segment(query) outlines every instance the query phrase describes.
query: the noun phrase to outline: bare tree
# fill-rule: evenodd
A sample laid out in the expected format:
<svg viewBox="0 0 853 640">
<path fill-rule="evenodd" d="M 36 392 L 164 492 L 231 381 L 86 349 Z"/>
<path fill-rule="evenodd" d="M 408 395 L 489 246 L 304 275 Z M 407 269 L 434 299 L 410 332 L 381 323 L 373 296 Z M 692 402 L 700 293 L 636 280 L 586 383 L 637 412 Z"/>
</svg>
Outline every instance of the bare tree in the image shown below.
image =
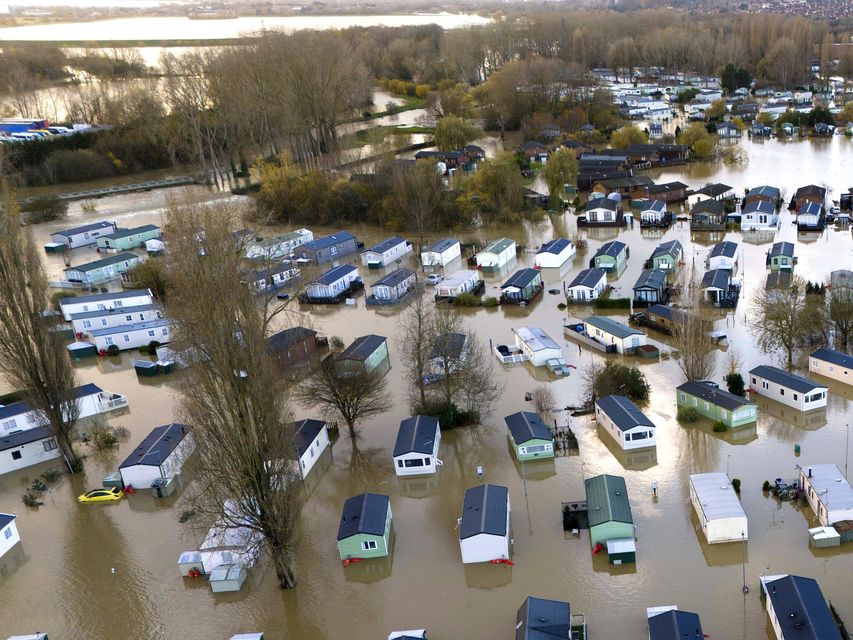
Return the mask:
<svg viewBox="0 0 853 640">
<path fill-rule="evenodd" d="M 767 290 L 764 286 L 754 292 L 752 299 L 752 309 L 750 319 L 751 328 L 761 350 L 769 354 L 781 350 L 786 354 L 788 366 L 792 364 L 794 350 L 800 346 L 805 333 L 808 320 L 805 313 L 806 305 L 805 293 L 806 283 L 800 276 L 794 276 L 790 288 Z"/>
<path fill-rule="evenodd" d="M 242 248 L 235 244 L 230 225 L 237 220 L 235 212 L 226 206 L 172 205 L 167 213 L 170 241 L 167 313 L 174 321 L 174 345 L 190 364 L 180 383 L 179 415 L 190 425 L 195 439 L 199 471 L 190 502 L 199 514 L 223 528 L 247 528 L 256 534 L 254 546 L 265 549 L 272 559 L 280 587 L 293 588 L 296 584 L 293 566 L 296 527 L 301 507 L 302 485 L 292 460 L 296 458 L 294 442 L 295 435 L 285 404 L 288 393 L 285 378 L 278 375 L 266 348 L 265 305 L 240 279 Z"/>
<path fill-rule="evenodd" d="M 538 413 L 542 415 L 548 414 L 554 407 L 556 403 L 554 394 L 550 386 L 544 385 L 540 385 L 535 388 L 531 394 L 531 399 Z"/>
<path fill-rule="evenodd" d="M 410 404 L 415 412 L 426 405 L 426 388 L 424 383 L 427 376 L 430 372 L 430 361 L 433 344 L 431 338 L 432 315 L 434 312 L 422 295 L 420 291 L 402 317 L 399 341 L 404 368 L 406 373 Z"/>
<path fill-rule="evenodd" d="M 75 424 L 79 416 L 79 409 L 75 395 L 76 379 L 74 371 L 58 332 L 53 330 L 57 322 L 57 316 L 49 314 L 48 285 L 38 250 L 28 231 L 21 225 L 15 196 L 4 187 L 4 209 L 0 226 L 0 371 L 9 385 L 22 391 L 26 400 L 55 437 L 65 463 L 71 474 L 79 471 L 82 467 L 72 445 Z"/>
<path fill-rule="evenodd" d="M 836 349 L 847 352 L 853 344 L 853 289 L 839 286 L 828 292 L 827 313 L 834 335 L 834 344 Z"/>
<path fill-rule="evenodd" d="M 339 416 L 347 425 L 349 435 L 354 441 L 359 437 L 355 427 L 360 421 L 387 411 L 391 405 L 385 378 L 376 372 L 356 371 L 340 371 L 336 368 L 334 356 L 330 356 L 324 359 L 315 372 L 304 381 L 295 391 L 295 397 L 305 405 L 317 407 L 326 414 Z"/>
<path fill-rule="evenodd" d="M 713 375 L 716 362 L 716 354 L 708 335 L 713 323 L 702 316 L 702 293 L 697 283 L 689 281 L 689 276 L 684 275 L 681 280 L 681 289 L 687 299 L 683 301 L 690 310 L 679 310 L 676 315 L 678 321 L 674 324 L 672 345 L 678 352 L 677 363 L 686 381 L 707 380 Z"/>
</svg>

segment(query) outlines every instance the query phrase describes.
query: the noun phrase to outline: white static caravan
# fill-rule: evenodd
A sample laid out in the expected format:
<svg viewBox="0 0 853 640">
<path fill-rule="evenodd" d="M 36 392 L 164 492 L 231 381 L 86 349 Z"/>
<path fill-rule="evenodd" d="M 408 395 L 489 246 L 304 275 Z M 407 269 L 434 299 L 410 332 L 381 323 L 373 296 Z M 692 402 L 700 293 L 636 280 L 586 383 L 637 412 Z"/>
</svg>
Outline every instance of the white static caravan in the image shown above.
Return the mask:
<svg viewBox="0 0 853 640">
<path fill-rule="evenodd" d="M 557 238 L 542 245 L 535 256 L 534 263 L 536 268 L 560 268 L 574 257 L 576 253 L 576 248 L 572 241 L 564 238 Z"/>
<path fill-rule="evenodd" d="M 464 499 L 462 516 L 460 520 L 459 533 L 462 560 L 464 564 L 486 562 L 502 559 L 509 559 L 511 543 L 509 490 L 504 486 L 488 484 L 483 484 L 466 490 Z"/>
<path fill-rule="evenodd" d="M 607 285 L 607 275 L 604 269 L 598 268 L 589 268 L 581 271 L 570 284 L 566 291 L 569 299 L 580 302 L 596 300 L 603 293 Z"/>
<path fill-rule="evenodd" d="M 760 230 L 775 230 L 778 226 L 779 222 L 779 218 L 774 204 L 765 200 L 755 200 L 748 203 L 742 208 L 741 215 L 741 231 Z"/>
<path fill-rule="evenodd" d="M 481 282 L 480 275 L 477 271 L 471 270 L 460 270 L 455 272 L 435 286 L 436 298 L 455 298 L 460 294 L 466 292 L 471 292 L 478 288 Z"/>
<path fill-rule="evenodd" d="M 431 245 L 425 250 L 421 252 L 421 259 L 422 267 L 432 269 L 445 266 L 454 260 L 461 257 L 461 245 L 459 241 L 454 239 L 446 238 L 438 241 Z"/>
<path fill-rule="evenodd" d="M 303 480 L 307 477 L 311 470 L 326 448 L 331 446 L 327 425 L 325 421 L 313 419 L 306 419 L 292 423 L 296 433 L 295 443 L 296 451 L 299 458 L 299 471 Z"/>
<path fill-rule="evenodd" d="M 644 333 L 617 321 L 608 316 L 592 315 L 582 321 L 586 335 L 605 345 L 613 347 L 618 354 L 624 355 L 641 346 L 646 345 L 647 337 Z"/>
<path fill-rule="evenodd" d="M 412 245 L 401 237 L 394 236 L 383 241 L 361 253 L 361 260 L 362 264 L 371 268 L 379 268 L 387 266 L 400 259 L 412 251 Z"/>
<path fill-rule="evenodd" d="M 723 241 L 714 245 L 706 261 L 707 268 L 712 271 L 717 270 L 725 270 L 735 272 L 737 265 L 737 254 L 738 244 L 730 241 Z"/>
<path fill-rule="evenodd" d="M 116 231 L 116 227 L 115 223 L 104 221 L 97 222 L 53 233 L 50 237 L 52 242 L 62 244 L 72 249 L 96 244 L 99 237 L 111 234 Z"/>
<path fill-rule="evenodd" d="M 0 559 L 13 547 L 20 541 L 20 537 L 16 527 L 15 520 L 16 516 L 12 514 L 0 513 Z"/>
<path fill-rule="evenodd" d="M 820 408 L 826 407 L 828 388 L 803 377 L 773 366 L 761 365 L 750 370 L 750 388 L 756 393 L 772 399 L 800 411 L 809 411 Z"/>
<path fill-rule="evenodd" d="M 438 458 L 438 454 L 441 437 L 440 426 L 437 418 L 429 416 L 417 415 L 401 421 L 393 454 L 395 472 L 397 476 L 430 475 L 436 472 L 441 463 Z"/>
<path fill-rule="evenodd" d="M 716 472 L 690 475 L 690 498 L 708 543 L 713 544 L 748 540 L 748 524 L 746 515 L 726 473 Z"/>
<path fill-rule="evenodd" d="M 479 268 L 485 272 L 498 272 L 502 266 L 508 264 L 512 259 L 516 257 L 516 243 L 510 239 L 502 238 L 491 243 L 476 255 L 476 263 Z"/>
<path fill-rule="evenodd" d="M 336 297 L 353 285 L 353 283 L 359 279 L 359 274 L 355 266 L 345 264 L 331 269 L 327 271 L 317 278 L 306 287 L 306 293 L 310 298 L 325 299 L 331 299 Z"/>
<path fill-rule="evenodd" d="M 538 327 L 529 326 L 513 330 L 516 346 L 524 353 L 528 355 L 531 362 L 534 366 L 544 366 L 548 360 L 562 357 L 562 352 L 561 348 L 545 331 Z"/>
<path fill-rule="evenodd" d="M 156 304 L 115 308 L 85 312 L 71 315 L 71 320 L 73 331 L 78 334 L 84 334 L 96 329 L 125 326 L 136 323 L 152 321 L 163 318 L 163 308 Z"/>
<path fill-rule="evenodd" d="M 314 237 L 313 233 L 305 227 L 292 232 L 272 237 L 266 240 L 250 244 L 245 251 L 245 257 L 249 259 L 258 259 L 275 260 L 284 258 L 290 255 L 298 247 L 309 242 L 313 241 Z"/>
<path fill-rule="evenodd" d="M 644 206 L 640 208 L 640 219 L 642 223 L 657 225 L 662 224 L 666 218 L 667 214 L 666 202 L 661 200 L 651 200 L 646 202 Z"/>
<path fill-rule="evenodd" d="M 195 442 L 187 426 L 182 424 L 173 423 L 155 428 L 149 434 L 119 467 L 123 485 L 138 488 L 149 488 L 154 480 L 161 478 L 169 479 L 179 474 L 185 461 L 195 451 Z"/>
<path fill-rule="evenodd" d="M 170 342 L 170 320 L 164 318 L 153 321 L 132 324 L 124 326 L 93 330 L 89 333 L 97 349 L 106 351 L 111 345 L 115 345 L 121 350 L 135 349 L 155 341 L 162 344 Z"/>
<path fill-rule="evenodd" d="M 847 480 L 835 464 L 817 464 L 800 467 L 798 483 L 801 490 L 822 526 L 829 526 L 844 520 L 853 520 L 853 489 Z"/>
<path fill-rule="evenodd" d="M 153 295 L 150 289 L 140 289 L 119 292 L 82 296 L 61 298 L 59 303 L 61 312 L 65 321 L 71 321 L 74 314 L 100 310 L 148 305 L 153 303 Z"/>
<path fill-rule="evenodd" d="M 598 399 L 595 403 L 595 417 L 604 430 L 614 439 L 624 451 L 652 447 L 656 447 L 656 425 L 626 396 L 609 395 Z"/>
<path fill-rule="evenodd" d="M 840 351 L 823 348 L 816 351 L 809 356 L 809 371 L 849 385 L 853 385 L 853 356 Z"/>
<path fill-rule="evenodd" d="M 56 459 L 60 457 L 57 441 L 48 427 L 36 427 L 14 433 L 0 436 L 0 475 L 47 461 Z"/>
<path fill-rule="evenodd" d="M 817 581 L 811 578 L 792 575 L 763 577 L 762 584 L 766 596 L 766 609 L 776 640 L 842 640 L 841 635 Z"/>
<path fill-rule="evenodd" d="M 74 389 L 79 420 L 120 408 L 128 405 L 126 397 L 104 391 L 98 386 L 92 383 L 88 383 Z M 23 400 L 6 406 L 0 406 L 0 434 L 10 434 L 46 425 L 46 421 Z"/>
</svg>

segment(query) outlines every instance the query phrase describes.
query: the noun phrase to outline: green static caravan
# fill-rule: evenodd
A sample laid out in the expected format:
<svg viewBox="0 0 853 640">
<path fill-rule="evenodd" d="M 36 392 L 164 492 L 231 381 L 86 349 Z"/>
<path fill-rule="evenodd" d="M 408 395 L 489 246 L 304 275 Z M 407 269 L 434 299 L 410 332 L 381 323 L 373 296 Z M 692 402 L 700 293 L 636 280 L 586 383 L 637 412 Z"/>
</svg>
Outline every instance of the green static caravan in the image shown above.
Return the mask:
<svg viewBox="0 0 853 640">
<path fill-rule="evenodd" d="M 714 383 L 706 381 L 689 381 L 676 388 L 678 408 L 692 408 L 696 410 L 703 416 L 715 421 L 721 422 L 729 428 L 735 428 L 756 422 L 758 410 L 756 404 L 738 396 L 721 389 Z"/>
<path fill-rule="evenodd" d="M 553 437 L 550 430 L 542 421 L 538 414 L 530 412 L 519 412 L 505 417 L 508 438 L 516 458 L 519 462 L 542 459 L 549 459 L 554 457 L 554 446 Z"/>
<path fill-rule="evenodd" d="M 387 339 L 382 336 L 371 334 L 357 338 L 341 353 L 335 357 L 335 365 L 338 372 L 343 375 L 361 373 L 371 373 L 376 370 L 388 360 L 389 356 L 388 352 Z"/>
<path fill-rule="evenodd" d="M 144 246 L 147 240 L 157 239 L 161 237 L 161 231 L 159 227 L 153 224 L 149 224 L 133 228 L 123 229 L 118 229 L 114 232 L 108 235 L 102 236 L 97 239 L 97 245 L 100 250 L 111 251 L 124 251 Z"/>
<path fill-rule="evenodd" d="M 389 496 L 370 493 L 364 493 L 345 500 L 337 538 L 337 542 L 340 558 L 344 560 L 356 558 L 360 559 L 386 557 L 390 552 L 392 515 Z"/>
<path fill-rule="evenodd" d="M 678 240 L 672 240 L 661 244 L 654 250 L 650 259 L 650 264 L 647 268 L 660 270 L 668 272 L 673 271 L 677 268 L 678 264 L 682 257 L 683 253 L 683 248 L 681 244 Z"/>
<path fill-rule="evenodd" d="M 619 273 L 625 267 L 629 254 L 628 246 L 624 243 L 619 241 L 610 241 L 600 247 L 590 262 L 590 268 L 598 268 Z"/>
<path fill-rule="evenodd" d="M 586 497 L 588 506 L 588 514 L 590 530 L 590 542 L 592 548 L 600 543 L 606 545 L 609 540 L 617 540 L 634 539 L 635 532 L 632 514 L 624 478 L 617 476 L 603 474 L 585 480 Z"/>
<path fill-rule="evenodd" d="M 794 255 L 794 245 L 789 242 L 775 242 L 767 254 L 766 263 L 772 272 L 783 270 L 789 271 L 793 269 L 797 261 Z"/>
</svg>

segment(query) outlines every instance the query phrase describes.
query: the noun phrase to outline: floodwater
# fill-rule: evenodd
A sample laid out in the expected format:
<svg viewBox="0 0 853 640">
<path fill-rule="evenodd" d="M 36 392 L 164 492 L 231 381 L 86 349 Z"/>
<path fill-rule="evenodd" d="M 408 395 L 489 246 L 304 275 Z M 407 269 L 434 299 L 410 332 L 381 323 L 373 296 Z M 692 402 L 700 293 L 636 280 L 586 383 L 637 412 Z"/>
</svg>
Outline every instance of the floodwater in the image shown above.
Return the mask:
<svg viewBox="0 0 853 640">
<path fill-rule="evenodd" d="M 22 544 L 4 559 L 0 575 L 0 636 L 42 630 L 54 637 L 105 640 L 134 637 L 197 640 L 226 638 L 235 633 L 262 629 L 271 640 L 381 638 L 396 629 L 426 628 L 435 640 L 512 637 L 516 609 L 528 594 L 571 601 L 573 613 L 585 613 L 592 639 L 646 638 L 645 607 L 669 604 L 700 613 L 705 632 L 715 638 L 762 640 L 772 638 L 757 585 L 761 574 L 794 573 L 816 578 L 843 618 L 853 622 L 853 545 L 827 550 L 809 549 L 807 532 L 814 513 L 763 495 L 762 481 L 795 476 L 797 464 L 830 462 L 845 467 L 846 428 L 853 417 L 853 388 L 831 383 L 827 411 L 805 416 L 764 400 L 756 426 L 716 435 L 706 423 L 683 427 L 675 421 L 675 386 L 682 381 L 675 361 L 624 361 L 641 367 L 653 389 L 647 413 L 658 427 L 657 449 L 621 455 L 588 417 L 548 416 L 562 424 L 569 421 L 579 440 L 579 454 L 520 468 L 512 459 L 504 433 L 503 416 L 530 407 L 523 394 L 541 384 L 550 385 L 560 407 L 579 402 L 583 368 L 603 357 L 566 341 L 563 354 L 577 369 L 566 379 L 554 379 L 525 365 L 495 369 L 506 391 L 480 427 L 443 433 L 440 456 L 444 464 L 437 476 L 425 479 L 397 479 L 390 460 L 399 421 L 408 416 L 399 351 L 399 310 L 366 308 L 361 297 L 355 307 L 301 307 L 302 322 L 348 341 L 367 332 L 389 336 L 391 369 L 386 378 L 395 402 L 390 412 L 362 424 L 356 449 L 343 434 L 308 484 L 297 555 L 297 589 L 280 592 L 268 561 L 256 566 L 240 594 L 213 595 L 204 583 L 178 577 L 176 557 L 201 542 L 196 532 L 177 522 L 183 507 L 181 495 L 160 501 L 141 493 L 113 505 L 77 505 L 73 498 L 115 468 L 152 427 L 174 420 L 174 376 L 139 382 L 130 364 L 135 355 L 86 361 L 78 367 L 79 379 L 130 397 L 130 412 L 109 417 L 110 424 L 125 426 L 132 435 L 115 453 L 88 458 L 85 475 L 64 480 L 47 493 L 39 510 L 25 509 L 18 497 L 44 466 L 0 477 L 0 511 L 17 511 Z M 660 241 L 678 238 L 686 248 L 686 268 L 700 271 L 712 242 L 725 238 L 740 242 L 745 291 L 739 307 L 716 321 L 743 358 L 742 371 L 775 358 L 758 353 L 745 320 L 749 294 L 764 281 L 764 256 L 772 240 L 744 242 L 739 232 L 692 238 L 683 222 L 660 234 L 639 229 L 578 231 L 572 213 L 534 223 L 459 235 L 464 239 L 509 236 L 532 248 L 558 234 L 589 242 L 562 279 L 570 281 L 602 243 L 618 236 L 632 247 L 628 267 L 613 285 L 628 293 L 646 257 Z M 836 191 L 849 185 L 850 141 L 835 139 L 826 144 L 743 141 L 751 160 L 743 170 L 697 165 L 667 170 L 665 177 L 695 185 L 719 178 L 738 189 L 767 181 L 791 193 L 800 184 L 829 182 Z M 576 538 L 562 531 L 560 501 L 583 497 L 583 478 L 601 473 L 625 475 L 637 530 L 637 564 L 614 568 L 591 554 L 586 532 Z M 510 487 L 515 566 L 462 566 L 456 528 L 465 489 L 478 483 L 477 465 L 484 467 L 484 480 Z M 342 567 L 334 543 L 343 499 L 366 490 L 389 494 L 394 518 L 395 542 L 392 558 Z M 688 473 L 725 471 L 742 480 L 742 500 L 750 524 L 748 544 L 706 545 L 688 499 Z M 547 294 L 530 307 L 470 311 L 465 317 L 484 343 L 511 340 L 511 327 L 538 325 L 562 343 L 560 297 Z M 832 269 L 853 267 L 851 230 L 828 230 L 816 238 L 799 238 L 786 211 L 776 239 L 796 241 L 797 274 L 820 280 Z M 67 224 L 105 216 L 123 225 L 160 221 L 163 193 L 100 199 L 95 215 L 73 206 Z M 388 234 L 372 228 L 353 228 L 368 245 Z M 719 351 L 714 379 L 720 381 L 725 370 L 726 353 Z M 494 295 L 502 277 L 487 278 L 487 294 Z M 532 264 L 532 253 L 522 253 L 517 266 Z M 41 242 L 54 225 L 34 229 Z M 650 340 L 668 352 L 665 335 Z M 561 274 L 545 273 L 545 281 L 556 284 Z M 368 285 L 381 274 L 362 272 Z M 52 274 L 63 267 L 50 258 Z M 296 416 L 314 415 L 295 406 Z M 744 572 L 749 593 L 742 594 Z"/>
</svg>

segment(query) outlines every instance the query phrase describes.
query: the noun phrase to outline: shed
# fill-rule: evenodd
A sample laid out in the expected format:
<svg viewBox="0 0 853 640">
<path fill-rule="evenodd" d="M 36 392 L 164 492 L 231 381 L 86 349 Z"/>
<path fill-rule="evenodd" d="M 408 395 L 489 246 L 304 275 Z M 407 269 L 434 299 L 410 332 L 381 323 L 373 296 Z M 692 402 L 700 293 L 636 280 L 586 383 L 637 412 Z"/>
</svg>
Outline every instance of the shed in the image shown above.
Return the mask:
<svg viewBox="0 0 853 640">
<path fill-rule="evenodd" d="M 541 294 L 543 287 L 541 275 L 539 270 L 531 268 L 526 268 L 515 272 L 508 280 L 501 285 L 501 295 L 500 299 L 501 303 L 526 304 L 534 300 L 537 296 Z"/>
<path fill-rule="evenodd" d="M 528 596 L 517 612 L 515 631 L 515 640 L 569 640 L 573 638 L 571 626 L 571 603 Z"/>
<path fill-rule="evenodd" d="M 549 359 L 562 357 L 562 351 L 559 345 L 542 329 L 538 327 L 527 326 L 514 330 L 516 346 L 524 353 L 528 355 L 533 366 L 544 366 Z"/>
<path fill-rule="evenodd" d="M 853 520 L 853 488 L 835 464 L 814 464 L 800 467 L 798 484 L 801 492 L 806 498 L 821 525 L 830 526 L 842 521 Z"/>
<path fill-rule="evenodd" d="M 849 385 L 853 385 L 853 356 L 841 351 L 825 348 L 821 348 L 809 355 L 809 371 Z"/>
<path fill-rule="evenodd" d="M 604 269 L 598 268 L 582 269 L 567 287 L 566 292 L 569 299 L 580 302 L 596 300 L 603 293 L 607 285 L 607 275 Z"/>
<path fill-rule="evenodd" d="M 646 269 L 640 275 L 633 287 L 634 300 L 638 302 L 647 304 L 662 303 L 666 302 L 667 297 L 667 276 L 666 272 L 658 269 Z"/>
<path fill-rule="evenodd" d="M 337 542 L 340 558 L 344 560 L 355 558 L 371 558 L 389 556 L 392 517 L 389 496 L 371 493 L 365 493 L 347 499 L 344 504 L 337 537 Z"/>
<path fill-rule="evenodd" d="M 401 476 L 424 475 L 434 474 L 441 463 L 438 457 L 441 435 L 439 420 L 431 416 L 417 415 L 401 420 L 393 454 L 394 466 L 396 475 Z"/>
<path fill-rule="evenodd" d="M 459 533 L 460 545 L 463 564 L 476 563 L 509 558 L 511 545 L 509 492 L 507 487 L 490 484 L 482 484 L 466 490 L 464 499 L 462 517 L 460 518 Z"/>
<path fill-rule="evenodd" d="M 535 266 L 539 268 L 560 268 L 574 257 L 576 250 L 574 243 L 570 240 L 562 238 L 557 238 L 542 244 L 537 252 L 534 261 Z"/>
<path fill-rule="evenodd" d="M 766 365 L 761 365 L 750 370 L 750 387 L 753 392 L 775 400 L 800 411 L 808 411 L 825 407 L 827 403 L 828 388 L 807 378 L 786 371 L 777 367 Z"/>
<path fill-rule="evenodd" d="M 636 405 L 629 397 L 617 395 L 609 395 L 595 400 L 595 417 L 599 424 L 617 443 L 622 450 L 631 450 L 656 446 L 656 428 L 654 424 Z"/>
<path fill-rule="evenodd" d="M 508 438 L 512 446 L 516 459 L 520 461 L 554 458 L 553 434 L 537 413 L 529 412 L 518 412 L 505 417 Z"/>
<path fill-rule="evenodd" d="M 705 637 L 702 630 L 700 618 L 698 614 L 692 612 L 680 611 L 675 608 L 648 616 L 649 640 L 700 640 Z"/>
<path fill-rule="evenodd" d="M 384 362 L 388 359 L 387 338 L 373 334 L 357 337 L 343 352 L 335 357 L 336 369 L 341 373 L 351 373 L 358 372 L 371 373 Z"/>
<path fill-rule="evenodd" d="M 306 478 L 324 451 L 331 446 L 328 430 L 326 421 L 309 418 L 294 422 L 292 426 L 295 432 L 295 453 L 298 459 L 299 470 L 302 480 Z"/>
<path fill-rule="evenodd" d="M 212 592 L 216 593 L 227 592 L 234 592 L 240 590 L 247 576 L 247 572 L 245 567 L 239 564 L 232 564 L 218 566 L 210 572 L 209 579 L 209 583 Z"/>
<path fill-rule="evenodd" d="M 136 488 L 148 488 L 155 479 L 162 478 L 171 478 L 180 473 L 184 463 L 195 449 L 195 443 L 187 425 L 172 423 L 153 429 L 119 467 L 124 486 L 132 486 Z"/>
<path fill-rule="evenodd" d="M 841 640 L 841 636 L 816 580 L 799 576 L 788 575 L 766 583 L 766 610 L 777 640 Z"/>
<path fill-rule="evenodd" d="M 485 273 L 498 272 L 500 268 L 511 261 L 516 255 L 516 244 L 512 239 L 502 238 L 491 243 L 476 255 L 476 265 Z"/>
<path fill-rule="evenodd" d="M 608 556 L 608 562 L 612 565 L 632 564 L 636 562 L 636 543 L 634 538 L 626 538 L 624 539 L 611 539 L 606 542 L 606 548 Z"/>
<path fill-rule="evenodd" d="M 618 354 L 625 355 L 637 348 L 646 344 L 647 337 L 644 333 L 617 321 L 607 316 L 592 315 L 582 320 L 584 327 L 584 332 L 587 336 L 608 347 L 613 347 Z"/>
<path fill-rule="evenodd" d="M 371 268 L 380 268 L 393 263 L 412 251 L 412 245 L 399 236 L 393 236 L 364 251 L 361 255 L 361 260 L 362 264 Z"/>
<path fill-rule="evenodd" d="M 726 474 L 716 473 L 690 474 L 690 498 L 708 543 L 713 544 L 748 540 L 748 523 L 746 514 Z"/>
<path fill-rule="evenodd" d="M 734 428 L 753 423 L 757 420 L 757 405 L 743 397 L 735 395 L 725 390 L 719 388 L 718 384 L 708 381 L 688 381 L 676 388 L 678 408 L 692 408 L 702 415 L 716 422 L 721 422 L 730 428 Z"/>
<path fill-rule="evenodd" d="M 590 542 L 592 548 L 600 543 L 605 545 L 608 540 L 621 539 L 633 539 L 635 535 L 634 524 L 624 478 L 617 476 L 605 474 L 586 479 L 585 485 L 590 531 Z"/>
<path fill-rule="evenodd" d="M 444 267 L 449 263 L 461 256 L 461 245 L 459 241 L 451 238 L 446 238 L 437 241 L 431 245 L 421 253 L 421 261 L 424 268 Z"/>
<path fill-rule="evenodd" d="M 0 559 L 20 541 L 20 537 L 15 523 L 16 515 L 7 513 L 0 513 Z"/>
<path fill-rule="evenodd" d="M 620 272 L 627 261 L 629 253 L 628 246 L 624 243 L 620 241 L 609 241 L 600 247 L 590 262 L 590 266 L 610 271 Z"/>
</svg>

